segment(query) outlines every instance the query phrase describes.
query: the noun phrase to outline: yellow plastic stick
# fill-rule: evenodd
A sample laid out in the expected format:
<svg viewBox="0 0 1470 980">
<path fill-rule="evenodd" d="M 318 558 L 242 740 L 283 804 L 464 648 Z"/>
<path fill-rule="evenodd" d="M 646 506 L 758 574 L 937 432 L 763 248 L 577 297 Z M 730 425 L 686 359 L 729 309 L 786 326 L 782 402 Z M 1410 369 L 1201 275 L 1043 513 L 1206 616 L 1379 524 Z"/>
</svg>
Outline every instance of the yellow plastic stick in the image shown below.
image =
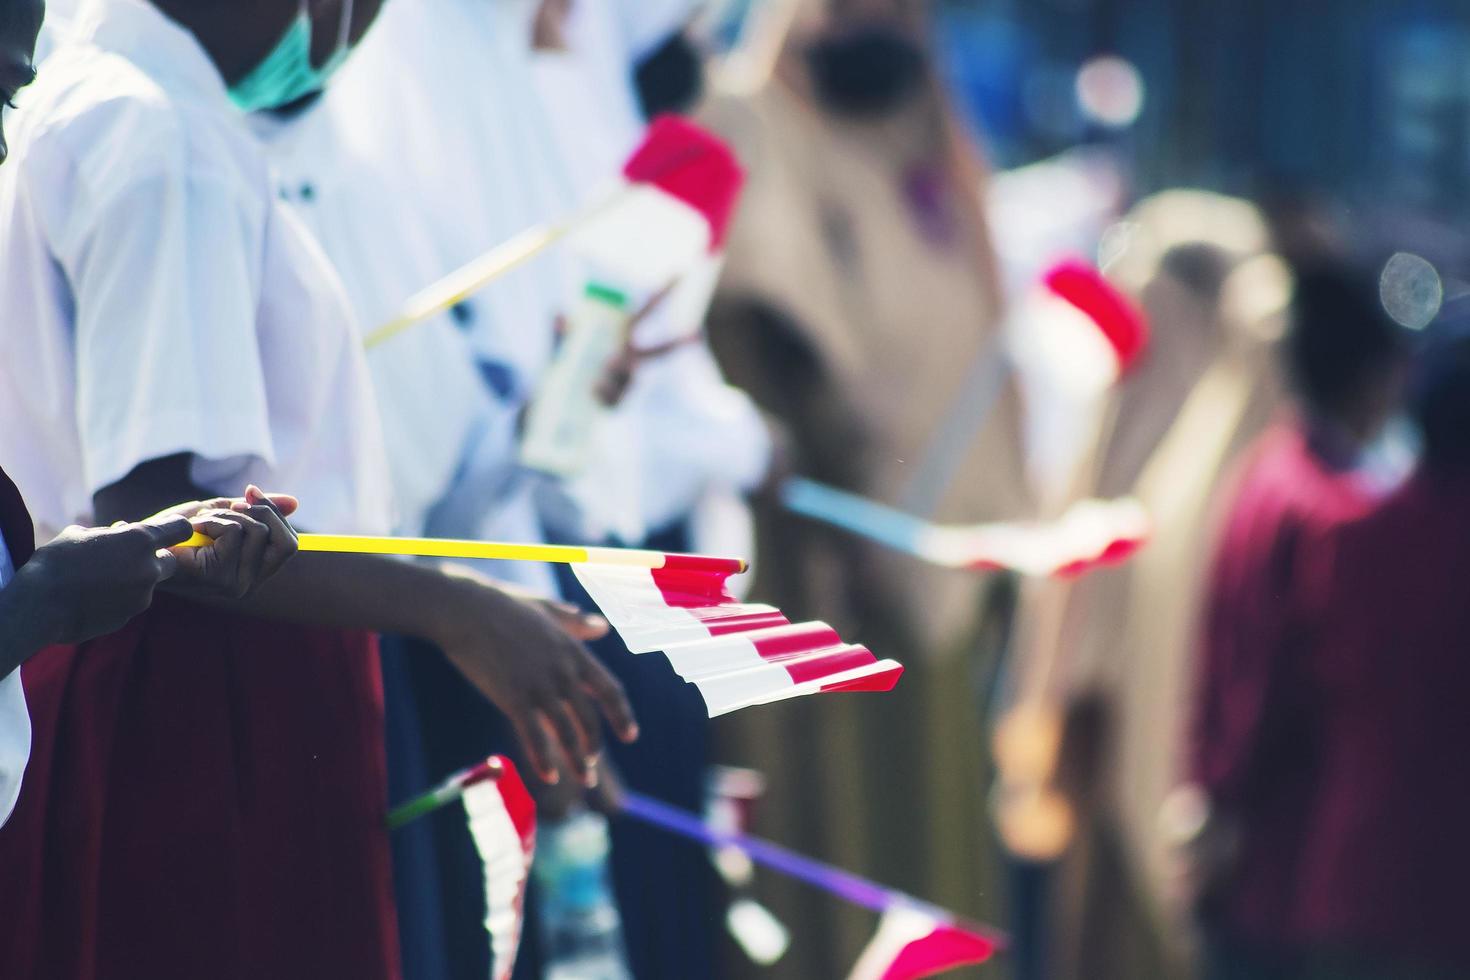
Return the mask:
<svg viewBox="0 0 1470 980">
<path fill-rule="evenodd" d="M 641 185 L 629 183 L 564 220 L 532 227 L 521 232 L 412 296 L 395 318 L 370 332 L 364 339 L 364 347 L 371 350 L 413 326 L 447 310 L 480 290 L 497 278 L 521 265 L 588 222 L 620 204 Z"/>
<path fill-rule="evenodd" d="M 308 552 L 523 561 L 532 561 L 562 564 L 597 563 L 656 569 L 666 567 L 671 556 L 661 552 L 647 550 L 487 542 L 470 540 L 334 535 L 302 533 L 298 537 L 299 552 Z M 744 560 L 690 556 L 693 561 L 703 564 L 738 566 L 738 571 L 746 571 Z M 192 548 L 208 546 L 212 541 L 209 537 L 197 532 L 179 547 Z"/>
<path fill-rule="evenodd" d="M 514 544 L 461 540 L 301 534 L 299 538 L 299 551 L 307 552 L 390 555 L 447 558 L 490 559 L 560 563 L 581 563 L 589 560 L 587 548 L 526 544 Z"/>
</svg>

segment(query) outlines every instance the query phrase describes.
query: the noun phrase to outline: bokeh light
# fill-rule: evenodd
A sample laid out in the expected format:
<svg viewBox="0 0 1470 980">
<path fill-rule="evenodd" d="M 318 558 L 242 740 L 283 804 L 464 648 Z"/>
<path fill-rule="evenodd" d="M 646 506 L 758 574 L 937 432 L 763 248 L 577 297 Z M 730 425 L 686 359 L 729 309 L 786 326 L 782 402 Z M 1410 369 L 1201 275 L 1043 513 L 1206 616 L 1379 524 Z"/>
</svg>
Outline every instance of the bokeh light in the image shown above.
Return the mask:
<svg viewBox="0 0 1470 980">
<path fill-rule="evenodd" d="M 1091 121 L 1110 128 L 1120 129 L 1130 127 L 1141 114 L 1145 99 L 1145 86 L 1141 74 L 1130 61 L 1115 55 L 1104 55 L 1088 60 L 1079 70 L 1076 80 L 1076 94 L 1078 105 L 1085 117 Z"/>
<path fill-rule="evenodd" d="M 1386 312 L 1402 326 L 1416 330 L 1424 329 L 1437 316 L 1444 300 L 1444 287 L 1440 276 L 1433 264 L 1416 254 L 1400 252 L 1393 255 L 1385 265 L 1380 276 L 1380 299 Z"/>
</svg>

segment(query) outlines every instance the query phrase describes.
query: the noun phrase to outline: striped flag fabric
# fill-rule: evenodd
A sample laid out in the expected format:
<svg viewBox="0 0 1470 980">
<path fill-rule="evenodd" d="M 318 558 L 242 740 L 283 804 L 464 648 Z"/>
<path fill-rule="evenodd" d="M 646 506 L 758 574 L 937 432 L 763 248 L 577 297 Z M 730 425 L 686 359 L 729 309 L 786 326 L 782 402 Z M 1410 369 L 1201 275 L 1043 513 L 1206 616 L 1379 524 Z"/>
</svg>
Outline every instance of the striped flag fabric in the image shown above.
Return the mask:
<svg viewBox="0 0 1470 980">
<path fill-rule="evenodd" d="M 458 800 L 464 807 L 471 835 L 483 865 L 486 900 L 485 926 L 491 948 L 492 980 L 509 980 L 515 964 L 523 930 L 526 890 L 535 848 L 536 806 L 513 762 L 504 756 L 492 756 L 480 764 L 455 774 L 431 790 L 391 810 L 387 821 L 390 830 L 402 827 Z"/>
<path fill-rule="evenodd" d="M 635 655 L 663 650 L 675 672 L 698 688 L 711 718 L 750 706 L 807 695 L 841 691 L 885 692 L 893 689 L 904 669 L 895 660 L 881 660 L 864 646 L 846 643 L 828 624 L 818 622 L 792 623 L 774 607 L 738 602 L 725 584 L 733 569 L 685 565 L 655 569 L 595 564 L 573 565 L 573 572 L 628 647 Z"/>
<path fill-rule="evenodd" d="M 494 980 L 509 980 L 516 960 L 523 929 L 526 888 L 535 849 L 536 810 L 534 802 L 512 762 L 504 757 L 496 757 L 500 775 L 475 777 L 465 787 L 462 798 L 472 837 L 483 864 L 486 895 L 486 928 L 491 947 Z"/>
<path fill-rule="evenodd" d="M 912 980 L 934 976 L 959 967 L 986 962 L 997 949 L 994 936 L 968 928 L 940 913 L 903 904 L 895 904 L 883 913 L 878 930 L 848 976 L 848 980 Z"/>
</svg>

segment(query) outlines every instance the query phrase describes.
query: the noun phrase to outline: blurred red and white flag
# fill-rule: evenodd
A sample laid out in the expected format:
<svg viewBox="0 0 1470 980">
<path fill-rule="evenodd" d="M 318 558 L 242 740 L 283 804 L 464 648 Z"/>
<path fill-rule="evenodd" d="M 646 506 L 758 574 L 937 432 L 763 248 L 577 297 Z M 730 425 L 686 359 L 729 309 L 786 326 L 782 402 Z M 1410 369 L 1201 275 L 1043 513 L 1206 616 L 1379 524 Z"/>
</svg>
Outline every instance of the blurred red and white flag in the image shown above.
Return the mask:
<svg viewBox="0 0 1470 980">
<path fill-rule="evenodd" d="M 1029 329 L 1054 345 L 1049 353 L 1060 362 L 1090 361 L 1107 385 L 1130 371 L 1148 349 L 1150 337 L 1147 319 L 1136 303 L 1089 263 L 1073 259 L 1058 262 L 1045 271 L 1040 282 L 1041 295 L 1052 304 L 1054 315 L 1048 316 L 1034 310 Z"/>
<path fill-rule="evenodd" d="M 625 164 L 619 182 L 598 195 L 603 204 L 578 225 L 570 240 L 572 248 L 594 266 L 596 272 L 628 287 L 658 289 L 689 273 L 693 267 L 722 251 L 746 175 L 730 147 L 714 134 L 679 116 L 664 115 L 651 122 L 646 138 Z"/>
<path fill-rule="evenodd" d="M 848 980 L 910 980 L 938 975 L 949 970 L 986 961 L 996 950 L 996 939 L 957 924 L 951 920 L 900 903 L 885 912 L 875 935 L 848 976 Z"/>
<path fill-rule="evenodd" d="M 1112 500 L 1087 499 L 1074 504 L 1056 520 L 1041 522 L 998 522 L 968 526 L 929 525 L 920 536 L 915 549 L 937 565 L 976 570 L 1010 570 L 1026 576 L 1067 578 L 1080 576 L 1092 570 L 1126 561 L 1148 541 L 1152 526 L 1147 511 L 1135 497 Z"/>
<path fill-rule="evenodd" d="M 891 691 L 904 668 L 893 660 L 880 660 L 864 646 L 845 643 L 832 627 L 818 622 L 792 624 L 777 608 L 739 602 L 730 594 L 725 582 L 737 568 L 699 567 L 691 563 L 680 567 L 648 568 L 592 564 L 572 566 L 577 578 L 632 652 L 645 653 L 662 650 L 677 673 L 698 688 L 712 717 L 750 706 L 812 694 L 842 691 Z"/>
<path fill-rule="evenodd" d="M 490 762 L 469 771 L 462 779 L 462 800 L 473 839 L 483 862 L 487 911 L 485 923 L 491 946 L 494 980 L 509 980 L 514 966 L 523 929 L 526 887 L 535 848 L 536 806 L 511 760 L 497 756 Z"/>
</svg>

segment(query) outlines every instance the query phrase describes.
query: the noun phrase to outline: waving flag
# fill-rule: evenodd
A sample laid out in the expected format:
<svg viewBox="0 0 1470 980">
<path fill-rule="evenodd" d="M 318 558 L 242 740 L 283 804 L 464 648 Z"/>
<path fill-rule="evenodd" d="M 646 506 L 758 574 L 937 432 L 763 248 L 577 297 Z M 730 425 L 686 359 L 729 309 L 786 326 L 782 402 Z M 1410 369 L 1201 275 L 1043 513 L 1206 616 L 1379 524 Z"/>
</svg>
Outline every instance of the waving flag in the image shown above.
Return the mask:
<svg viewBox="0 0 1470 980">
<path fill-rule="evenodd" d="M 609 190 L 608 200 L 616 201 L 581 220 L 570 236 L 570 247 L 604 271 L 632 279 L 643 288 L 659 288 L 685 273 L 697 258 L 718 254 L 723 248 L 746 175 L 730 147 L 716 136 L 682 117 L 666 114 L 653 120 L 643 143 L 627 161 L 618 184 Z"/>
<path fill-rule="evenodd" d="M 497 755 L 444 781 L 440 786 L 394 810 L 389 817 L 389 828 L 397 828 L 458 799 L 463 803 L 472 836 L 483 864 L 486 894 L 486 928 L 491 946 L 493 969 L 492 980 L 510 980 L 522 933 L 526 887 L 535 848 L 536 807 L 511 760 Z"/>
<path fill-rule="evenodd" d="M 1020 328 L 997 332 L 981 350 L 948 410 L 935 423 L 933 433 L 900 500 L 905 511 L 927 517 L 938 507 L 1001 396 L 1017 362 L 1040 361 L 1070 389 L 1099 390 L 1117 383 L 1147 350 L 1149 335 L 1147 321 L 1141 310 L 1094 267 L 1082 261 L 1068 259 L 1049 267 L 1013 314 Z"/>
<path fill-rule="evenodd" d="M 935 524 L 877 502 L 806 479 L 793 478 L 782 489 L 782 502 L 788 510 L 851 532 L 941 567 L 975 570 L 1007 570 L 1035 577 L 1065 577 L 1081 575 L 1095 568 L 1124 561 L 1146 543 L 1151 528 L 1147 513 L 1138 501 L 1128 497 L 1112 501 L 1086 500 L 1075 504 L 1059 519 L 1047 522 L 997 522 L 968 525 Z"/>
<path fill-rule="evenodd" d="M 1141 309 L 1091 264 L 1075 259 L 1060 262 L 1050 268 L 1041 279 L 1049 292 L 1081 313 L 1104 341 L 1112 359 L 1114 378 L 1127 374 L 1147 350 L 1149 342 L 1148 323 Z"/>
<path fill-rule="evenodd" d="M 598 607 L 634 654 L 664 650 L 675 671 L 698 688 L 712 717 L 742 708 L 806 695 L 833 692 L 887 692 L 895 686 L 904 669 L 896 661 L 879 659 L 864 646 L 845 643 L 832 628 L 822 623 L 793 624 L 775 607 L 738 603 L 726 586 L 729 576 L 747 571 L 742 559 L 668 553 L 646 550 L 521 544 L 441 539 L 299 534 L 299 551 L 454 558 L 540 561 L 569 564 Z M 183 547 L 209 546 L 211 539 L 197 532 Z"/>
<path fill-rule="evenodd" d="M 763 839 L 713 826 L 682 810 L 627 790 L 620 801 L 622 815 L 715 848 L 739 848 L 755 863 L 807 883 L 845 901 L 883 913 L 879 930 L 848 980 L 903 980 L 934 975 L 949 969 L 986 960 L 1006 943 L 1006 936 L 979 924 L 970 924 L 944 910 L 851 873 L 804 856 Z"/>
<path fill-rule="evenodd" d="M 996 949 L 994 937 L 960 925 L 945 917 L 937 917 L 928 910 L 896 904 L 884 913 L 877 932 L 849 975 L 848 980 L 911 980 L 933 976 L 958 967 L 981 963 L 989 959 Z"/>
<path fill-rule="evenodd" d="M 586 250 L 605 250 L 605 242 L 616 242 L 619 249 L 635 248 L 658 260 L 648 266 L 657 272 L 660 260 L 669 266 L 666 281 L 687 270 L 677 265 L 692 247 L 711 252 L 718 250 L 744 178 L 732 152 L 720 138 L 677 116 L 664 116 L 652 122 L 644 141 L 626 163 L 618 180 L 595 201 L 571 215 L 523 231 L 411 297 L 397 316 L 368 334 L 363 343 L 371 349 L 461 301 L 559 241 L 578 233 Z M 653 227 L 647 225 L 651 214 L 658 219 Z"/>
<path fill-rule="evenodd" d="M 805 695 L 837 691 L 889 691 L 895 686 L 904 668 L 892 660 L 880 660 L 865 647 L 845 643 L 829 625 L 817 622 L 792 624 L 774 607 L 738 603 L 725 586 L 731 570 L 691 567 L 638 568 L 625 566 L 582 564 L 573 567 L 576 576 L 633 654 L 663 650 L 675 672 L 698 688 L 712 717 L 746 707 Z"/>
</svg>

